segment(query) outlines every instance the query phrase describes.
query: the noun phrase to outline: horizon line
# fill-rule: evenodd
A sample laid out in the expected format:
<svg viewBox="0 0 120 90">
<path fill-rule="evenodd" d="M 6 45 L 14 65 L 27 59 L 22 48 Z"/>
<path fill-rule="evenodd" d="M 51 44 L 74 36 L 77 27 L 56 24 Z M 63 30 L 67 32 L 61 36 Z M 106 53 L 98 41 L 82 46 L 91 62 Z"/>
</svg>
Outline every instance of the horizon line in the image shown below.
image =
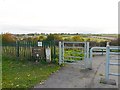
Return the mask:
<svg viewBox="0 0 120 90">
<path fill-rule="evenodd" d="M 48 34 L 120 34 L 120 33 L 86 33 L 74 32 L 36 32 L 24 33 L 19 33 L 7 32 L 1 32 L 1 34 L 7 33 L 16 34 L 43 34 L 41 33 Z"/>
</svg>

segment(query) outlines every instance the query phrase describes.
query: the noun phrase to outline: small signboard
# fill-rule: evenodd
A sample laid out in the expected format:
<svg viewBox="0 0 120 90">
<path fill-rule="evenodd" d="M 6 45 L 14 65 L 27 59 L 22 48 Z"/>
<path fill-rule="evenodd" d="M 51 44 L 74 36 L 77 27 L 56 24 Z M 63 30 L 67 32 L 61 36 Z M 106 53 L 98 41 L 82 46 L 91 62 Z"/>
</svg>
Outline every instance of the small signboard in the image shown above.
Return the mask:
<svg viewBox="0 0 120 90">
<path fill-rule="evenodd" d="M 33 47 L 32 50 L 32 56 L 37 59 L 44 59 L 45 57 L 45 51 L 43 47 Z"/>
<path fill-rule="evenodd" d="M 38 46 L 42 46 L 42 42 L 38 42 Z"/>
</svg>

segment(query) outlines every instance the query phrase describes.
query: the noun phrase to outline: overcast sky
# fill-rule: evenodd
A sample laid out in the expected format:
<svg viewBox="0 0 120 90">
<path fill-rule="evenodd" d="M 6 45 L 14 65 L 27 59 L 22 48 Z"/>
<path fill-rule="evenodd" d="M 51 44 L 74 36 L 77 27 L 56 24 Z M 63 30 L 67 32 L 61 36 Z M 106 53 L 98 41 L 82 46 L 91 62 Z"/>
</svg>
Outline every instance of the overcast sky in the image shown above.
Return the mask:
<svg viewBox="0 0 120 90">
<path fill-rule="evenodd" d="M 0 32 L 20 33 L 36 33 L 34 32 L 41 33 L 56 33 L 54 32 L 61 33 L 66 33 L 64 32 L 71 33 L 118 33 L 118 1 L 120 0 L 0 0 Z"/>
</svg>

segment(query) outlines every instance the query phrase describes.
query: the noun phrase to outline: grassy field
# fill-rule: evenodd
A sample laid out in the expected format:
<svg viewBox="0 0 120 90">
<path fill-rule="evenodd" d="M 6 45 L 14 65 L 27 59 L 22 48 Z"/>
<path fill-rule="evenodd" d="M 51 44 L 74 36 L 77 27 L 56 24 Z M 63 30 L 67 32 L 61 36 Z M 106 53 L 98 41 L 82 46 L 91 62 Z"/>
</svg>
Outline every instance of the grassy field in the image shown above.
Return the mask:
<svg viewBox="0 0 120 90">
<path fill-rule="evenodd" d="M 83 60 L 84 58 L 84 52 L 82 50 L 76 49 L 65 49 L 64 53 L 64 57 L 65 61 L 67 60 L 68 61 L 72 61 L 72 60 L 76 61 L 79 60 Z M 80 58 L 75 58 L 78 57 Z M 81 54 L 81 52 L 82 52 L 82 53 Z"/>
<path fill-rule="evenodd" d="M 41 83 L 49 77 L 53 72 L 57 71 L 60 67 L 59 65 L 52 64 L 48 64 L 44 62 L 43 63 L 39 63 L 37 64 L 33 62 L 28 62 L 28 61 L 26 62 L 25 60 L 21 61 L 18 61 L 12 58 L 3 56 L 2 59 L 2 88 L 31 88 L 35 85 L 39 83 Z"/>
</svg>

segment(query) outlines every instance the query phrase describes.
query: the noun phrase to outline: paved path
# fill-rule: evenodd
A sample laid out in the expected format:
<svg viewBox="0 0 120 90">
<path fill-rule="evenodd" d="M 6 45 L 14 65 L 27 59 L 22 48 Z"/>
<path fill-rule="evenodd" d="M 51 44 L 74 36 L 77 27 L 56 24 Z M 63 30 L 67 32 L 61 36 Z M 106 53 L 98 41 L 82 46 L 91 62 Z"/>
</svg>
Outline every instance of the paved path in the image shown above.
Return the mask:
<svg viewBox="0 0 120 90">
<path fill-rule="evenodd" d="M 117 77 L 109 77 L 116 80 L 117 84 L 117 85 L 111 85 L 103 84 L 99 83 L 101 78 L 104 78 L 105 76 L 105 56 L 95 56 L 93 59 L 93 69 L 91 70 L 85 70 L 81 69 L 81 65 L 80 65 L 81 63 L 80 62 L 72 64 L 68 64 L 63 67 L 58 71 L 50 76 L 43 84 L 39 84 L 34 87 L 35 88 L 118 88 L 118 80 Z M 118 72 L 117 69 L 112 70 Z"/>
</svg>

